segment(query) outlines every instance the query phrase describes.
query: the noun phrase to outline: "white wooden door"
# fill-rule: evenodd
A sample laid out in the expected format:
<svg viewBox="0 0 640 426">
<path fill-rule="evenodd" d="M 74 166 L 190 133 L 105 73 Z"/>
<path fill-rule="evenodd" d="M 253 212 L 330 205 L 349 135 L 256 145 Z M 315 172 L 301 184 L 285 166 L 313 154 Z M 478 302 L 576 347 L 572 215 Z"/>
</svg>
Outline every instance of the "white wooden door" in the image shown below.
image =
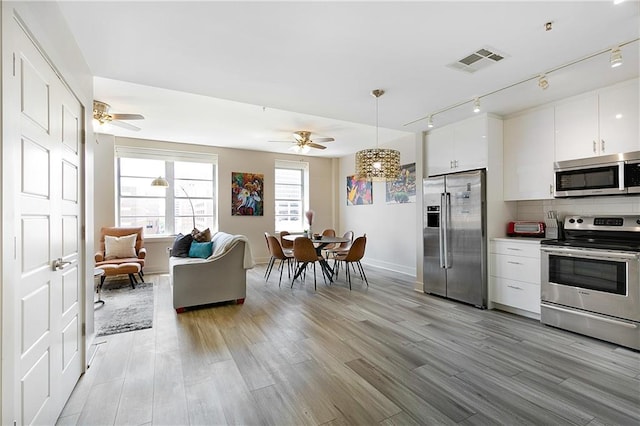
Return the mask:
<svg viewBox="0 0 640 426">
<path fill-rule="evenodd" d="M 5 179 L 4 185 L 10 185 L 14 202 L 13 207 L 14 249 L 8 265 L 14 266 L 8 274 L 12 279 L 4 284 L 12 287 L 2 293 L 11 296 L 10 304 L 13 323 L 12 363 L 14 368 L 12 383 L 12 410 L 16 424 L 54 424 L 82 371 L 83 353 L 82 323 L 83 318 L 81 261 L 82 257 L 80 199 L 82 108 L 23 30 L 16 23 L 12 35 L 15 63 L 11 76 L 3 78 L 8 87 L 3 97 L 4 107 L 13 109 L 7 114 L 18 122 L 10 124 L 17 129 L 2 143 L 11 145 L 11 149 L 3 150 L 12 156 L 5 159 L 3 165 L 10 163 L 12 179 Z"/>
</svg>

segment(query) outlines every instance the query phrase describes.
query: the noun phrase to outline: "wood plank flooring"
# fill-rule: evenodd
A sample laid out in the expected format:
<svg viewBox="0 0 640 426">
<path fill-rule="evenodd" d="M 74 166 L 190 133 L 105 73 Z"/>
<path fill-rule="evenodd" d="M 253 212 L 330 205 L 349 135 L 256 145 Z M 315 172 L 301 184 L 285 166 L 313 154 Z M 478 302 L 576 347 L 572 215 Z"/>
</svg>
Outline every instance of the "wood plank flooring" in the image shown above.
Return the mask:
<svg viewBox="0 0 640 426">
<path fill-rule="evenodd" d="M 349 291 L 343 276 L 329 288 L 320 279 L 315 293 L 312 282 L 278 285 L 277 272 L 265 283 L 263 265 L 248 271 L 247 299 L 244 305 L 228 304 L 176 314 L 172 307 L 168 275 L 148 276 L 154 283 L 154 328 L 98 338 L 98 349 L 88 372 L 81 378 L 57 423 L 62 424 L 103 425 L 336 425 L 525 424 L 640 425 L 640 353 L 597 340 L 542 325 L 537 321 L 497 311 L 486 311 L 415 292 L 410 277 L 366 266 L 370 287 L 353 277 L 353 291 Z"/>
</svg>

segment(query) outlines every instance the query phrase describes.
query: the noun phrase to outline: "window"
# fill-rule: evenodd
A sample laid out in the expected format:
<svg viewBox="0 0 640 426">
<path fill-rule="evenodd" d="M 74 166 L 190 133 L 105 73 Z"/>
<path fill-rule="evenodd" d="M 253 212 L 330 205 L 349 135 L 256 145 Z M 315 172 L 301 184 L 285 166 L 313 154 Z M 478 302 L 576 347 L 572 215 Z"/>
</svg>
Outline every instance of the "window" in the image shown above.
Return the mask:
<svg viewBox="0 0 640 426">
<path fill-rule="evenodd" d="M 294 162 L 277 160 L 275 168 L 275 232 L 286 230 L 292 232 L 302 232 L 307 226 L 304 214 L 308 207 L 309 203 L 308 198 L 308 163 L 304 162 Z"/>
<path fill-rule="evenodd" d="M 146 235 L 161 235 L 183 233 L 189 233 L 195 227 L 201 230 L 209 228 L 213 231 L 217 231 L 217 201 L 215 195 L 216 171 L 216 159 L 210 155 L 207 162 L 203 162 L 200 155 L 196 156 L 192 154 L 146 150 L 127 147 L 117 147 L 117 160 L 118 222 L 119 226 L 133 227 L 142 226 Z M 160 176 L 164 177 L 169 183 L 169 188 L 151 186 L 151 181 Z"/>
</svg>

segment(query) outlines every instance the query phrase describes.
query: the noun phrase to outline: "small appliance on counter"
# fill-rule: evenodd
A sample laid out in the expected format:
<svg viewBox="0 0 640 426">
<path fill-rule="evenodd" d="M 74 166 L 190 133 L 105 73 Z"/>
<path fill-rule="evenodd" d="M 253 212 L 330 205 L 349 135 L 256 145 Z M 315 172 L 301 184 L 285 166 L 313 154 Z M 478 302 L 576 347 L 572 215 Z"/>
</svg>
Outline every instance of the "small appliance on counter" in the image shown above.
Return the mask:
<svg viewBox="0 0 640 426">
<path fill-rule="evenodd" d="M 545 238 L 545 223 L 537 221 L 513 221 L 508 223 L 507 230 L 507 235 L 510 237 L 524 237 Z"/>
<path fill-rule="evenodd" d="M 547 217 L 544 222 L 546 226 L 545 231 L 545 237 L 549 239 L 557 239 L 561 238 L 562 223 L 558 221 L 557 216 L 557 211 L 547 211 Z"/>
</svg>

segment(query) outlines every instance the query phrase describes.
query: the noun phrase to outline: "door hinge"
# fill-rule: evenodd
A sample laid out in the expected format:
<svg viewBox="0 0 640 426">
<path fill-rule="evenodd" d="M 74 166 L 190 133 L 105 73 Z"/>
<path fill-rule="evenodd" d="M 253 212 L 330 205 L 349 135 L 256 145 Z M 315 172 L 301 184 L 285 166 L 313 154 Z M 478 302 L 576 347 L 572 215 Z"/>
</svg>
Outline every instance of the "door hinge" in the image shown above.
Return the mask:
<svg viewBox="0 0 640 426">
<path fill-rule="evenodd" d="M 81 240 L 83 240 L 83 242 L 86 238 L 86 227 L 83 225 L 81 228 Z"/>
<path fill-rule="evenodd" d="M 13 75 L 15 78 L 16 74 L 16 56 L 14 51 L 13 56 Z"/>
</svg>

